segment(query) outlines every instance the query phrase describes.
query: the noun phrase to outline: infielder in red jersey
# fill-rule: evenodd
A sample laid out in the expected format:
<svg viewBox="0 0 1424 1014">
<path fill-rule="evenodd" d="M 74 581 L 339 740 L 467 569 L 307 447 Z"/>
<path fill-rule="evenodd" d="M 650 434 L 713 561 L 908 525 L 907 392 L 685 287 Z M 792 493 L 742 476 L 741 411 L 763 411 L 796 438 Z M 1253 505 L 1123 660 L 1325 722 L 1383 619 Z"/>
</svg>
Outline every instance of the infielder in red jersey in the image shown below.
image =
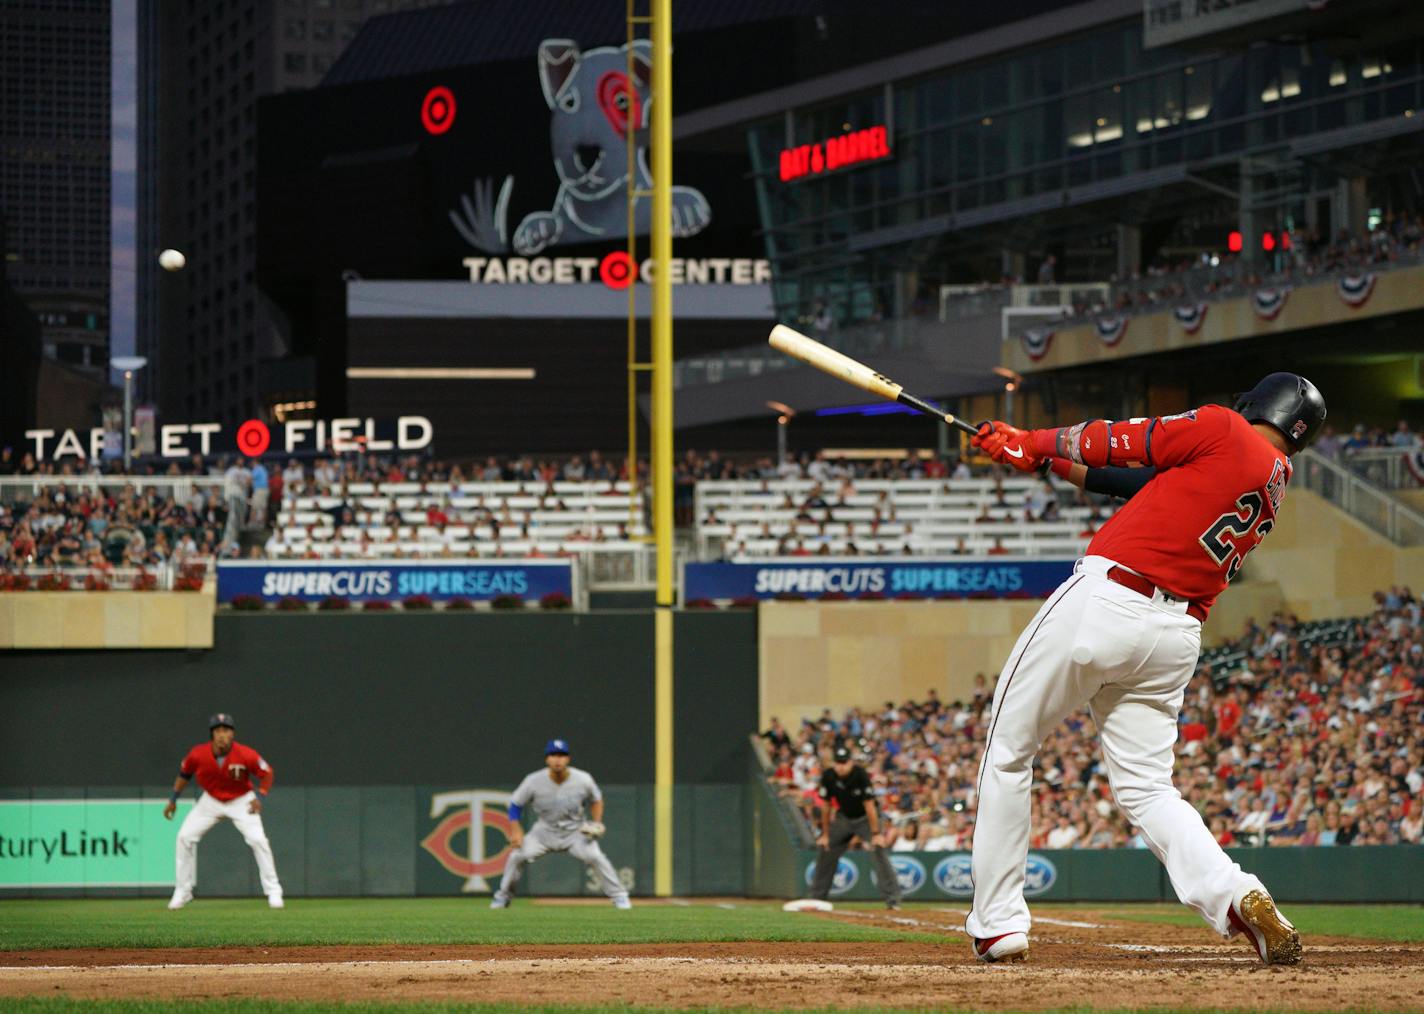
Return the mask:
<svg viewBox="0 0 1424 1014">
<path fill-rule="evenodd" d="M 203 836 L 221 819 L 231 819 L 255 855 L 262 886 L 271 908 L 284 908 L 283 891 L 276 872 L 272 851 L 262 824 L 260 795 L 269 793 L 275 772 L 256 750 L 235 741 L 235 722 L 229 714 L 219 713 L 210 717 L 210 741 L 194 746 L 183 759 L 163 816 L 171 820 L 176 810 L 177 798 L 194 777 L 204 791 L 196 805 L 186 816 L 177 836 L 175 892 L 167 907 L 179 910 L 191 901 L 196 880 L 196 849 Z"/>
<path fill-rule="evenodd" d="M 1033 759 L 1044 737 L 1073 710 L 1089 705 L 1099 732 L 1106 770 L 1118 806 L 1165 866 L 1178 897 L 1222 935 L 1246 934 L 1265 963 L 1297 963 L 1302 952 L 1297 932 L 1278 910 L 1262 883 L 1230 859 L 1172 782 L 1178 713 L 1200 653 L 1201 622 L 1249 553 L 1273 527 L 1291 474 L 1290 454 L 1308 445 L 1324 423 L 1325 401 L 1309 380 L 1279 372 L 1265 378 L 1230 410 L 1213 405 L 1177 415 L 1115 422 L 1097 420 L 1057 429 L 1026 431 L 988 422 L 971 441 L 997 461 L 1027 472 L 1046 466 L 1079 486 L 1128 499 L 1096 535 L 1072 577 L 1054 592 L 1021 635 L 998 680 L 980 771 L 972 863 L 975 896 L 966 927 L 981 961 L 1018 960 L 1027 955 L 1030 917 L 1024 894 Z"/>
</svg>

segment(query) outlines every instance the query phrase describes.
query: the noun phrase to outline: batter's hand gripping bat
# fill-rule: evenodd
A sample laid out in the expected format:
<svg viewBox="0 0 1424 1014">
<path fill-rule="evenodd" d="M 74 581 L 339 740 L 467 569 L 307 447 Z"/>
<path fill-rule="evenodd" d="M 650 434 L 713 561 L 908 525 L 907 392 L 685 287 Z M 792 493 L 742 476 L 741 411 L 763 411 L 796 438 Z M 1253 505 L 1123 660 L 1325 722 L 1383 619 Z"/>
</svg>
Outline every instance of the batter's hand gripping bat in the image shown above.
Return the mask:
<svg viewBox="0 0 1424 1014">
<path fill-rule="evenodd" d="M 877 396 L 900 403 L 955 427 L 972 436 L 979 432 L 975 426 L 949 413 L 944 412 L 925 401 L 904 391 L 902 386 L 874 371 L 869 367 L 784 325 L 778 324 L 770 331 L 769 342 L 773 347 L 812 366 Z"/>
</svg>

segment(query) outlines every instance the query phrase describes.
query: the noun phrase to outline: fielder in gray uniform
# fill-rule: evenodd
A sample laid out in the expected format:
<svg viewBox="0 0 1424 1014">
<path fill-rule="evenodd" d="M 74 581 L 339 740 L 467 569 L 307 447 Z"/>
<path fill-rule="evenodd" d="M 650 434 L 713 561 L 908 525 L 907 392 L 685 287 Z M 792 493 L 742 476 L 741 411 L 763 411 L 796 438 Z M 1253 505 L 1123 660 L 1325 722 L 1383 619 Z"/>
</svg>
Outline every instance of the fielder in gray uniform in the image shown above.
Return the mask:
<svg viewBox="0 0 1424 1014">
<path fill-rule="evenodd" d="M 604 804 L 600 790 L 590 774 L 569 765 L 569 747 L 564 739 L 551 739 L 545 747 L 546 768 L 526 777 L 512 795 L 508 813 L 512 825 L 509 834 L 513 849 L 506 863 L 500 888 L 494 893 L 490 908 L 499 909 L 508 907 L 524 866 L 548 852 L 567 851 L 596 872 L 605 893 L 619 910 L 632 908 L 628 894 L 612 865 L 597 843 L 605 830 L 602 820 Z M 531 805 L 538 818 L 526 836 L 520 823 L 524 808 Z"/>
</svg>

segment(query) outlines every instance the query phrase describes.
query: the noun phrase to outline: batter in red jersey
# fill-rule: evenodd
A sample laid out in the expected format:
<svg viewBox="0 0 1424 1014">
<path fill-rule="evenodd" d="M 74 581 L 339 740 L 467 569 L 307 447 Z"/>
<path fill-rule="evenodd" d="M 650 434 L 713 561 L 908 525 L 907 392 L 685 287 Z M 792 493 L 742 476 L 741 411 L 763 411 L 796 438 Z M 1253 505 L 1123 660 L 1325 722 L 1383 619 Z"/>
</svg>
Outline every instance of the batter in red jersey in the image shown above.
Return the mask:
<svg viewBox="0 0 1424 1014">
<path fill-rule="evenodd" d="M 235 724 L 230 714 L 218 713 L 210 717 L 210 741 L 194 746 L 183 759 L 164 816 L 172 820 L 179 795 L 194 777 L 204 791 L 181 825 L 177 839 L 175 892 L 167 907 L 179 910 L 192 900 L 196 879 L 196 849 L 203 836 L 222 819 L 232 820 L 255 856 L 262 887 L 271 908 L 284 908 L 283 891 L 276 872 L 272 851 L 262 824 L 260 795 L 266 796 L 273 782 L 273 770 L 256 750 L 235 741 Z"/>
<path fill-rule="evenodd" d="M 1289 454 L 1308 446 L 1325 420 L 1325 402 L 1311 382 L 1289 373 L 1268 375 L 1231 410 L 1213 405 L 1177 415 L 1116 422 L 1097 420 L 1058 429 L 1021 431 L 997 422 L 986 424 L 972 440 L 995 460 L 1028 472 L 1046 466 L 1079 486 L 1128 499 L 1096 535 L 1072 576 L 1047 600 L 1021 635 L 998 680 L 980 771 L 973 851 L 974 904 L 965 926 L 982 961 L 1015 960 L 1027 955 L 1030 917 L 1024 894 L 1033 759 L 1044 737 L 1071 712 L 1088 704 L 1099 731 L 1105 765 L 1117 804 L 1165 866 L 1177 896 L 1224 936 L 1245 933 L 1265 963 L 1296 963 L 1301 955 L 1300 939 L 1259 880 L 1230 859 L 1172 783 L 1177 717 L 1200 652 L 1201 622 L 1247 556 L 1274 526 L 1291 473 Z"/>
</svg>

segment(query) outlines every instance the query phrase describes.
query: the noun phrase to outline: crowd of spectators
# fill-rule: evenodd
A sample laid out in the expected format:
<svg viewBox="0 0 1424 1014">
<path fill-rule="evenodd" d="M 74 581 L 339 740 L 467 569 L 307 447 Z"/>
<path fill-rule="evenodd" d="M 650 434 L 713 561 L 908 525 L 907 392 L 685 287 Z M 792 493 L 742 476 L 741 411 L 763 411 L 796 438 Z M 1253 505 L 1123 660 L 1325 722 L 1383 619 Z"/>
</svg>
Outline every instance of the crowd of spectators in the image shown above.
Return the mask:
<svg viewBox="0 0 1424 1014">
<path fill-rule="evenodd" d="M 105 487 L 97 491 L 60 484 L 42 486 L 34 496 L 27 493 L 0 502 L 0 573 L 52 567 L 85 567 L 91 574 L 103 575 L 118 567 L 146 570 L 171 564 L 176 567 L 218 554 L 228 510 L 212 490 L 196 487 L 184 501 L 154 489 L 136 490 L 131 486 Z"/>
<path fill-rule="evenodd" d="M 1382 449 L 1395 449 L 1407 452 L 1417 451 L 1424 447 L 1424 436 L 1413 430 L 1407 420 L 1400 419 L 1393 429 L 1357 423 L 1347 435 L 1341 435 L 1330 426 L 1326 425 L 1313 445 L 1314 449 L 1328 457 L 1336 458 L 1362 451 Z"/>
<path fill-rule="evenodd" d="M 1375 612 L 1350 623 L 1344 640 L 1314 642 L 1291 617 L 1278 616 L 1265 625 L 1247 624 L 1235 656 L 1244 660 L 1225 672 L 1204 664 L 1192 680 L 1180 717 L 1176 784 L 1223 845 L 1379 845 L 1421 842 L 1424 807 L 1424 601 L 1405 588 L 1377 594 Z M 898 850 L 954 851 L 971 847 L 976 778 L 994 687 L 980 674 L 966 700 L 943 701 L 932 689 L 924 700 L 811 717 L 789 730 L 776 721 L 763 733 L 774 767 L 770 777 L 787 800 L 815 825 L 817 779 L 833 747 L 849 744 L 871 777 Z M 1147 847 L 1115 808 L 1088 713 L 1072 715 L 1045 740 L 1034 767 L 1031 845 L 1035 848 Z"/>
<path fill-rule="evenodd" d="M 1294 233 L 1272 233 L 1272 251 L 1261 258 L 1244 259 L 1236 253 L 1203 255 L 1196 259 L 1156 260 L 1128 278 L 1112 278 L 1106 301 L 1084 298 L 1075 299 L 1073 317 L 1083 317 L 1143 310 L 1220 297 L 1241 295 L 1264 286 L 1299 286 L 1343 272 L 1366 271 L 1419 255 L 1424 234 L 1424 216 L 1388 213 L 1369 232 L 1358 234 L 1342 229 L 1332 237 L 1310 230 Z"/>
</svg>

